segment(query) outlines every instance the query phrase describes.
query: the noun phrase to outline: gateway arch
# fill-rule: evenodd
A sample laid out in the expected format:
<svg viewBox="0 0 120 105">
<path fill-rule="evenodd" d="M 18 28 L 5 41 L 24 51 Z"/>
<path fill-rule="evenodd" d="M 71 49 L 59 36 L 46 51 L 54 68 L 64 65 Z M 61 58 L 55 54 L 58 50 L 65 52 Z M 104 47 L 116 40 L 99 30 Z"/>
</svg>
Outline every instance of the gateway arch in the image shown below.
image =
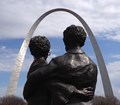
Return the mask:
<svg viewBox="0 0 120 105">
<path fill-rule="evenodd" d="M 10 83 L 9 83 L 7 91 L 7 95 L 14 95 L 16 90 L 19 77 L 21 68 L 23 63 L 24 58 L 29 44 L 29 42 L 34 32 L 41 21 L 48 15 L 54 12 L 62 11 L 67 12 L 71 14 L 77 18 L 82 24 L 84 27 L 86 31 L 89 36 L 90 40 L 92 44 L 92 46 L 94 50 L 98 64 L 102 80 L 105 96 L 114 97 L 114 96 L 111 84 L 109 78 L 107 70 L 104 62 L 103 57 L 101 53 L 100 49 L 94 36 L 93 33 L 87 24 L 83 19 L 82 17 L 81 17 L 76 13 L 71 10 L 63 8 L 55 8 L 57 9 L 53 9 L 48 11 L 39 17 L 32 26 L 26 36 L 23 42 L 19 52 L 17 56 L 16 62 L 10 79 Z"/>
</svg>

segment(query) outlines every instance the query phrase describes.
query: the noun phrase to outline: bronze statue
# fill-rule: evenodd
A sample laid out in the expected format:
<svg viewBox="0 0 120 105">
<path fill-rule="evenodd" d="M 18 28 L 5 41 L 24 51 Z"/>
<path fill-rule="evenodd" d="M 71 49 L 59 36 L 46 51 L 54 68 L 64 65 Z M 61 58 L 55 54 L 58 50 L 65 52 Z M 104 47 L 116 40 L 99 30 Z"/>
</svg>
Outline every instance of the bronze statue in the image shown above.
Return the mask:
<svg viewBox="0 0 120 105">
<path fill-rule="evenodd" d="M 48 56 L 50 48 L 50 43 L 48 39 L 46 37 L 42 36 L 34 36 L 36 37 L 31 38 L 29 45 L 29 50 L 30 48 L 31 55 L 33 55 L 34 59 L 33 63 L 31 65 L 27 75 L 27 79 L 26 83 L 24 87 L 23 95 L 26 100 L 28 103 L 28 105 L 39 105 L 40 102 L 41 104 L 42 105 L 49 105 L 50 101 L 50 95 L 47 89 L 44 85 L 44 83 L 38 84 L 35 83 L 37 82 L 33 82 L 37 85 L 36 87 L 32 86 L 30 88 L 29 81 L 29 75 L 33 72 L 39 67 L 39 68 L 47 64 L 46 59 Z"/>
<path fill-rule="evenodd" d="M 37 70 L 36 70 L 30 74 L 29 79 L 29 85 L 34 86 L 36 81 L 39 85 L 40 84 L 44 82 L 46 87 L 49 91 L 51 95 L 51 105 L 82 105 L 82 102 L 87 102 L 93 99 L 94 94 L 96 85 L 97 77 L 97 68 L 95 64 L 81 49 L 81 48 L 84 44 L 86 39 L 86 34 L 83 28 L 79 26 L 71 25 L 64 31 L 63 35 L 63 39 L 65 46 L 66 52 L 65 54 L 52 59 L 49 64 L 42 67 L 38 67 Z"/>
</svg>

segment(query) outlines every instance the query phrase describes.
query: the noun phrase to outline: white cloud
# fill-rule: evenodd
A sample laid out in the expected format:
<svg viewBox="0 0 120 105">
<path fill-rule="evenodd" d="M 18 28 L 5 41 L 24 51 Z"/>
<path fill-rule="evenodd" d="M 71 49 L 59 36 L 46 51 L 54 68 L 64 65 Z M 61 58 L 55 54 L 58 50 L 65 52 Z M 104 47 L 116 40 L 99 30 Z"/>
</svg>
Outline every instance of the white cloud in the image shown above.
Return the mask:
<svg viewBox="0 0 120 105">
<path fill-rule="evenodd" d="M 119 92 L 120 86 L 119 82 L 120 72 L 119 64 L 120 66 L 120 61 L 115 61 L 113 62 L 112 62 L 108 64 L 107 63 L 107 68 L 109 75 L 109 79 L 110 77 L 112 87 L 114 92 L 114 95 L 119 98 L 120 98 L 120 93 Z"/>
<path fill-rule="evenodd" d="M 112 55 L 112 58 L 120 59 L 120 54 L 115 54 L 117 55 Z"/>
<path fill-rule="evenodd" d="M 16 52 L 17 54 L 16 50 L 12 51 L 14 50 L 8 48 L 4 46 L 0 46 L 0 53 L 1 51 L 0 58 L 0 71 L 11 71 L 12 67 L 14 63 L 12 62 L 15 62 Z"/>
<path fill-rule="evenodd" d="M 116 62 L 112 62 L 108 64 L 107 63 L 107 68 L 110 74 L 111 73 L 112 74 L 117 72 L 120 73 L 120 67 L 119 69 L 120 63 L 120 61 L 114 61 Z"/>
<path fill-rule="evenodd" d="M 64 0 L 49 0 L 46 2 L 43 0 L 30 0 L 32 1 L 26 0 L 1 0 L 0 3 L 0 10 L 2 11 L 0 14 L 0 23 L 1 23 L 0 27 L 0 31 L 1 35 L 0 38 L 24 38 L 29 29 L 39 16 L 43 14 L 45 12 L 51 9 L 61 7 L 70 9 L 76 12 L 84 18 L 87 23 L 88 23 L 95 34 L 98 35 L 102 36 L 101 33 L 105 33 L 107 32 L 108 34 L 106 34 L 102 37 L 112 40 L 115 40 L 120 41 L 120 33 L 118 30 L 116 34 L 113 33 L 111 34 L 111 30 L 115 32 L 120 28 L 120 1 L 118 0 L 104 0 L 106 1 L 98 0 L 80 0 L 79 2 L 76 0 L 69 0 L 69 2 Z M 36 34 L 41 34 L 49 36 L 57 36 L 57 35 L 61 36 L 62 33 L 65 28 L 66 27 L 71 24 L 77 24 L 78 26 L 79 22 L 74 17 L 69 14 L 58 12 L 50 15 L 43 20 L 40 25 L 36 30 Z M 111 35 L 108 35 L 110 33 Z M 99 33 L 101 34 L 96 34 Z"/>
<path fill-rule="evenodd" d="M 118 91 L 120 94 L 120 89 Z"/>
<path fill-rule="evenodd" d="M 120 61 L 114 61 L 116 62 L 109 63 L 107 66 L 109 74 L 109 75 L 111 82 L 113 88 L 114 94 L 116 97 L 120 98 L 120 92 L 119 94 L 120 86 L 119 81 L 120 75 L 120 71 L 119 64 L 120 66 Z"/>
<path fill-rule="evenodd" d="M 120 35 L 118 34 L 114 36 L 110 36 L 110 39 L 117 41 L 120 41 Z"/>
<path fill-rule="evenodd" d="M 19 49 L 12 49 L 8 48 L 5 46 L 0 46 L 0 53 L 1 51 L 0 58 L 0 71 L 7 71 L 11 72 L 13 69 L 16 59 Z M 28 70 L 28 68 L 32 61 L 32 57 L 28 54 L 27 53 L 23 64 L 22 70 Z"/>
<path fill-rule="evenodd" d="M 100 73 L 98 73 L 97 82 L 96 86 L 95 95 L 104 96 L 104 92 L 102 83 L 100 75 Z"/>
</svg>

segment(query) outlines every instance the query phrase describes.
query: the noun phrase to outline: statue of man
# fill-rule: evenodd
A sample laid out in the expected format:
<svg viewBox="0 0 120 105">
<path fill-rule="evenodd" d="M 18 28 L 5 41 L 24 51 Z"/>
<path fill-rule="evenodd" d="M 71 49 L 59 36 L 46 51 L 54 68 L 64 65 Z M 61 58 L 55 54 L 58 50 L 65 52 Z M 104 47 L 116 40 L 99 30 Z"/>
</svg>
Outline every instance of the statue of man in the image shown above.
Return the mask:
<svg viewBox="0 0 120 105">
<path fill-rule="evenodd" d="M 67 28 L 63 33 L 63 39 L 65 46 L 66 52 L 65 54 L 52 59 L 48 65 L 39 68 L 32 73 L 30 75 L 29 79 L 33 85 L 34 83 L 35 78 L 37 78 L 39 83 L 44 82 L 46 86 L 51 93 L 51 105 L 83 105 L 82 101 L 83 102 L 87 102 L 93 99 L 94 94 L 96 85 L 97 77 L 97 67 L 95 63 L 81 50 L 81 48 L 84 44 L 86 39 L 86 33 L 82 27 L 80 26 L 70 25 L 72 26 L 67 27 Z"/>
</svg>

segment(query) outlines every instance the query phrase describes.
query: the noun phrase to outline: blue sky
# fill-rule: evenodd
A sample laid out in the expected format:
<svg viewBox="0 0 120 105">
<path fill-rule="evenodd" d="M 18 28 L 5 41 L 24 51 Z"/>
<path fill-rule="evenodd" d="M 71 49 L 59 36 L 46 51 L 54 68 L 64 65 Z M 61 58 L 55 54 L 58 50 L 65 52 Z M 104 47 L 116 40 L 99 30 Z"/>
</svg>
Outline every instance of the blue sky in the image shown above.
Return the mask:
<svg viewBox="0 0 120 105">
<path fill-rule="evenodd" d="M 32 25 L 36 20 L 37 18 L 47 11 L 54 8 L 67 8 L 72 10 L 79 14 L 87 23 L 89 25 L 95 36 L 102 52 L 109 75 L 114 92 L 115 96 L 119 98 L 120 100 L 120 83 L 118 82 L 120 77 L 120 50 L 119 46 L 120 42 L 120 9 L 119 4 L 120 6 L 120 1 L 116 0 L 104 0 L 106 1 L 98 0 L 78 0 L 68 0 L 70 1 L 64 0 L 49 0 L 46 2 L 43 0 L 30 0 L 32 1 L 26 0 L 1 0 L 0 3 L 0 10 L 3 12 L 0 12 L 0 96 L 1 96 L 5 95 L 7 86 L 8 86 L 9 81 L 15 62 L 16 57 L 20 47 L 27 33 Z M 42 21 L 36 30 L 33 36 L 38 35 L 44 35 L 49 38 L 49 39 L 51 43 L 51 56 L 49 56 L 48 61 L 52 58 L 62 54 L 65 52 L 64 47 L 62 40 L 62 33 L 64 29 L 68 26 L 72 24 L 79 25 L 81 25 L 79 21 L 74 17 L 67 13 L 62 12 L 58 12 L 49 15 Z M 30 65 L 33 59 L 30 53 L 28 49 L 27 51 L 21 72 L 18 84 L 18 87 L 15 94 L 22 97 L 22 89 L 26 80 L 26 75 Z M 83 49 L 97 64 L 96 59 L 90 41 L 88 36 L 85 46 L 84 45 Z M 103 89 L 101 81 L 100 75 L 99 73 L 96 91 L 96 95 L 104 95 Z"/>
</svg>

